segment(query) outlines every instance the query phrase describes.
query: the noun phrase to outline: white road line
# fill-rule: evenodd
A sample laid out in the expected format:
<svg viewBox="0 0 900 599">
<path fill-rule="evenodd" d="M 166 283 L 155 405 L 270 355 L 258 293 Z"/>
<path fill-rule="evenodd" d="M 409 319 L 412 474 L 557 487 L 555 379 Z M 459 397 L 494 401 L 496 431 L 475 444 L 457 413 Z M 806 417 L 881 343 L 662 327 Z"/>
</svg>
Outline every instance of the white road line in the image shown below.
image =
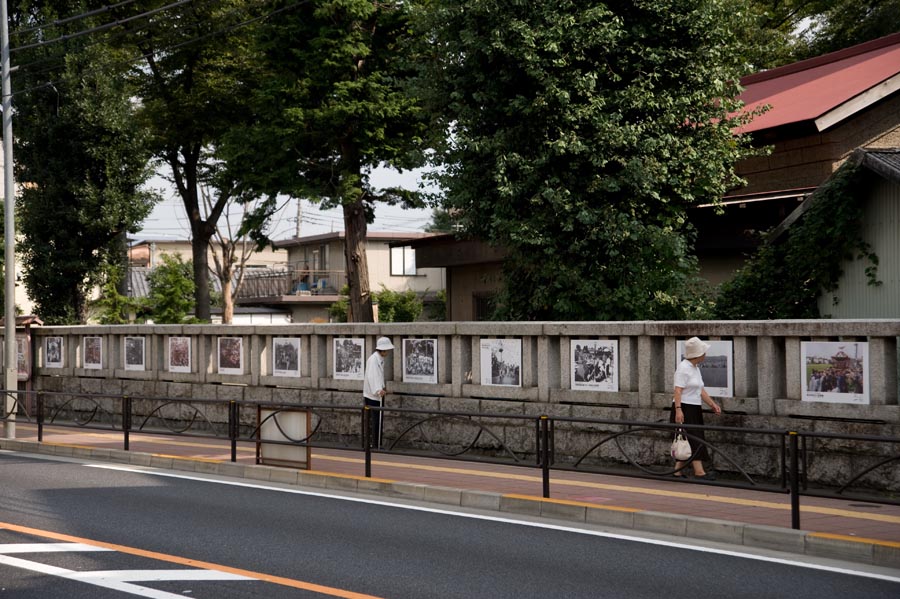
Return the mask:
<svg viewBox="0 0 900 599">
<path fill-rule="evenodd" d="M 184 599 L 184 595 L 152 589 L 129 583 L 129 579 L 146 582 L 165 581 L 179 581 L 192 582 L 208 580 L 252 580 L 254 579 L 226 572 L 215 572 L 208 570 L 135 570 L 80 572 L 0 554 L 0 564 L 69 580 L 151 599 Z"/>
<path fill-rule="evenodd" d="M 151 569 L 147 570 L 120 570 L 76 572 L 66 577 L 70 579 L 93 583 L 97 581 L 134 582 L 183 581 L 226 581 L 255 580 L 244 576 L 226 572 L 196 569 L 180 569 L 158 570 Z"/>
<path fill-rule="evenodd" d="M 99 463 L 83 465 L 89 467 L 224 485 L 249 488 L 374 505 L 473 519 L 511 524 L 629 541 L 734 557 L 849 575 L 900 583 L 900 576 L 890 576 L 862 570 L 856 570 L 794 560 L 697 545 L 688 544 L 684 541 L 670 541 L 552 524 L 548 523 L 446 510 L 386 501 L 270 486 L 260 484 L 208 478 L 180 474 L 159 470 Z"/>
<path fill-rule="evenodd" d="M 110 549 L 78 543 L 18 543 L 16 544 L 0 544 L 0 554 L 37 553 L 64 552 L 84 552 L 113 551 Z"/>
</svg>

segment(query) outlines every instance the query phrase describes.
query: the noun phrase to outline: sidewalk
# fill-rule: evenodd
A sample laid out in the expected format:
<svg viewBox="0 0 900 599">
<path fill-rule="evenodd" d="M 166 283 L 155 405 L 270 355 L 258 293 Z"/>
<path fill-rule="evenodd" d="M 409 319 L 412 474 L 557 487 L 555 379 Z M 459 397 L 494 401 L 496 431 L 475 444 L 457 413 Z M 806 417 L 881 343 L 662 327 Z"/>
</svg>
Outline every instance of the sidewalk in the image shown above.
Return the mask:
<svg viewBox="0 0 900 599">
<path fill-rule="evenodd" d="M 651 480 L 593 474 L 552 471 L 550 487 L 551 500 L 542 500 L 542 477 L 539 469 L 382 454 L 373 454 L 372 479 L 364 479 L 364 455 L 360 452 L 312 449 L 311 470 L 299 473 L 338 478 L 331 487 L 345 486 L 348 480 L 359 481 L 357 488 L 371 490 L 390 483 L 425 486 L 424 498 L 450 489 L 495 494 L 515 507 L 506 511 L 556 515 L 579 510 L 596 514 L 627 517 L 635 529 L 638 521 L 656 517 L 657 532 L 689 534 L 692 524 L 714 519 L 723 530 L 730 523 L 753 527 L 754 535 L 773 526 L 772 539 L 792 543 L 800 533 L 791 529 L 790 496 L 784 494 L 735 489 L 708 484 L 688 484 L 672 480 Z M 878 562 L 900 568 L 900 507 L 856 501 L 800 497 L 801 524 L 806 544 L 827 540 L 844 548 L 832 557 L 847 557 L 846 552 L 875 552 Z M 230 465 L 230 445 L 225 441 L 185 437 L 131 434 L 129 452 L 182 460 L 187 458 L 209 464 Z M 44 448 L 90 448 L 94 450 L 123 450 L 122 434 L 54 427 L 44 427 Z M 16 423 L 16 441 L 37 442 L 37 426 L 24 423 Z M 240 443 L 237 454 L 239 464 L 255 465 L 255 444 Z M 271 475 L 273 480 L 297 474 L 280 468 L 285 472 Z M 246 475 L 252 478 L 266 478 L 260 474 L 270 469 L 256 465 L 260 473 Z M 92 457 L 103 452 L 91 451 Z M 746 538 L 749 527 L 741 533 Z"/>
</svg>

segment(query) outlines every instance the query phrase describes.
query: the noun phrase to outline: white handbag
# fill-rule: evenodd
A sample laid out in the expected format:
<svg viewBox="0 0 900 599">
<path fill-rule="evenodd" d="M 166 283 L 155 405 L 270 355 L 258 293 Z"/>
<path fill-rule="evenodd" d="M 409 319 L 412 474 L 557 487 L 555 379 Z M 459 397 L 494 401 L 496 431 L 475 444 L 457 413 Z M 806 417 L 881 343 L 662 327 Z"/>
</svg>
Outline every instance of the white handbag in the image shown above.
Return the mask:
<svg viewBox="0 0 900 599">
<path fill-rule="evenodd" d="M 689 442 L 682 431 L 679 431 L 673 441 L 670 449 L 670 453 L 673 458 L 678 461 L 683 461 L 687 460 L 691 457 L 692 453 L 691 447 Z"/>
</svg>

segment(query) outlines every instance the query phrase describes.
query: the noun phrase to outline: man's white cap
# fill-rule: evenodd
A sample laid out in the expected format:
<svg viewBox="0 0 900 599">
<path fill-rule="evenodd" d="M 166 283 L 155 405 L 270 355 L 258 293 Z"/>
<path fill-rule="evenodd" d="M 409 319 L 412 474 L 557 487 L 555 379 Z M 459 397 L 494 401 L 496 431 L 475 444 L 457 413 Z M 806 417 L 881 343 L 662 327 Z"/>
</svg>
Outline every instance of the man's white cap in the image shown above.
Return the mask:
<svg viewBox="0 0 900 599">
<path fill-rule="evenodd" d="M 377 341 L 376 350 L 382 351 L 393 350 L 394 346 L 393 345 L 388 337 L 380 337 Z"/>
</svg>

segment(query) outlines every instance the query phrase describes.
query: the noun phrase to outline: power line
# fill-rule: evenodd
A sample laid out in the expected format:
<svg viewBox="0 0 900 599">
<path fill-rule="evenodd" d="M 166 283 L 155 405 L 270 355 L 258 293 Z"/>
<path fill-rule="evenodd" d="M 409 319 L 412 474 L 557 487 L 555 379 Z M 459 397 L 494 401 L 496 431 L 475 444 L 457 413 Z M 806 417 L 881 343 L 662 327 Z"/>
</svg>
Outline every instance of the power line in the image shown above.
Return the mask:
<svg viewBox="0 0 900 599">
<path fill-rule="evenodd" d="M 126 0 L 114 5 L 106 6 L 83 13 L 56 20 L 50 23 L 36 26 L 24 29 L 16 30 L 10 33 L 10 37 L 27 33 L 64 24 L 99 14 L 105 13 L 130 4 L 138 0 Z"/>
<path fill-rule="evenodd" d="M 79 31 L 72 34 L 67 34 L 56 38 L 15 47 L 10 49 L 11 53 L 44 46 L 61 41 L 66 41 L 115 27 L 146 17 L 152 16 L 169 9 L 193 2 L 195 0 L 177 0 L 176 2 L 129 17 L 121 19 L 85 30 Z"/>
<path fill-rule="evenodd" d="M 215 30 L 201 36 L 195 37 L 182 42 L 139 55 L 122 62 L 122 65 L 133 63 L 156 55 L 173 51 L 218 35 L 229 33 L 238 29 L 269 18 L 275 15 L 308 3 L 312 0 L 301 0 L 292 4 L 252 18 L 221 29 Z M 23 94 L 49 87 L 61 82 L 61 79 L 57 79 L 17 91 L 13 95 Z M 85 71 L 85 74 L 94 72 L 99 69 Z M 186 2 L 191 0 L 182 0 Z"/>
</svg>

